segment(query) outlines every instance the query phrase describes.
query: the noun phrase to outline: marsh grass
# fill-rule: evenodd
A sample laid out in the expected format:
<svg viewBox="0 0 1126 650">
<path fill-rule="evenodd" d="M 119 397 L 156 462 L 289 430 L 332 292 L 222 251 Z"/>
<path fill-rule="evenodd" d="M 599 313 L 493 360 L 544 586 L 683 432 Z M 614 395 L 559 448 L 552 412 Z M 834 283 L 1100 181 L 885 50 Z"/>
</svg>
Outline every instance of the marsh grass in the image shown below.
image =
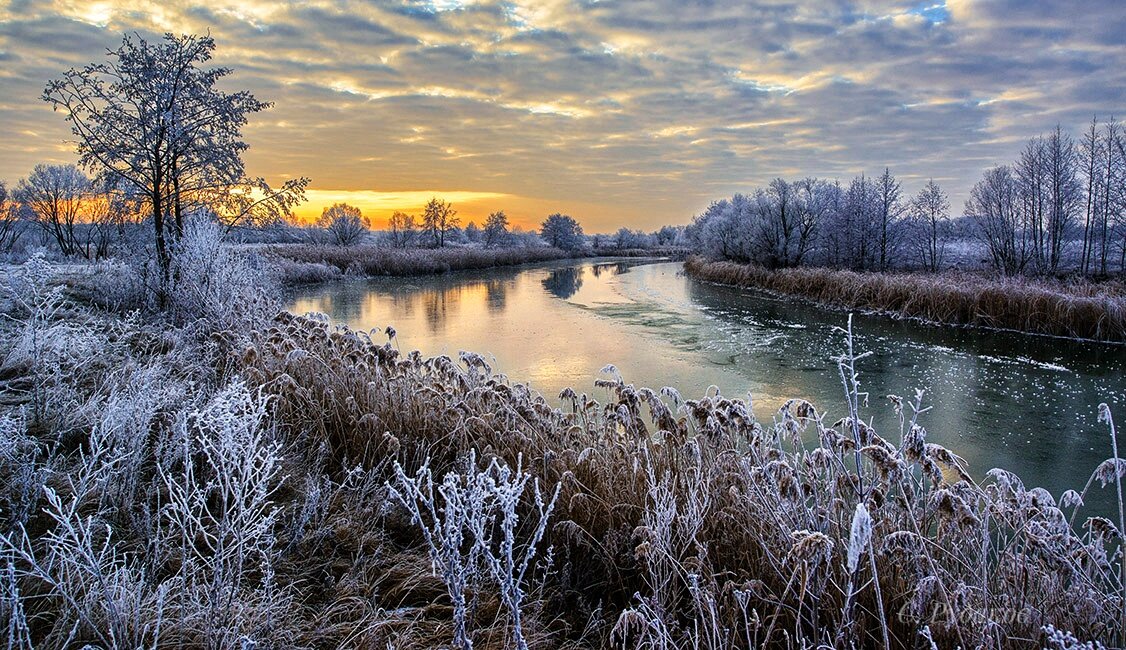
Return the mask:
<svg viewBox="0 0 1126 650">
<path fill-rule="evenodd" d="M 479 354 L 432 357 L 398 351 L 392 335 L 333 326 L 323 316 L 282 314 L 266 322 L 232 321 L 217 311 L 215 327 L 173 326 L 158 317 L 125 321 L 105 312 L 82 311 L 84 334 L 124 341 L 102 347 L 97 367 L 81 355 L 55 355 L 9 367 L 8 373 L 46 372 L 69 396 L 66 404 L 47 403 L 41 426 L 29 426 L 31 397 L 0 419 L 0 511 L 0 624 L 11 647 L 432 647 L 523 648 L 1093 647 L 1125 644 L 1121 523 L 1082 514 L 1082 499 L 1093 489 L 1118 489 L 1125 471 L 1108 407 L 1101 409 L 1112 457 L 1094 470 L 1088 489 L 1055 497 L 1000 469 L 972 478 L 956 454 L 927 440 L 926 421 L 945 415 L 928 409 L 921 394 L 880 400 L 863 392 L 863 356 L 844 327 L 841 336 L 842 419 L 829 420 L 811 403 L 793 399 L 767 420 L 755 419 L 747 402 L 717 392 L 686 401 L 673 389 L 636 388 L 608 366 L 594 396 L 569 390 L 550 400 L 496 373 Z M 898 416 L 894 430 L 874 431 L 867 414 L 869 402 Z M 77 315 L 58 310 L 38 317 L 44 330 Z"/>
<path fill-rule="evenodd" d="M 971 273 L 916 274 L 906 273 L 864 273 L 823 268 L 800 268 L 771 271 L 759 266 L 715 261 L 693 256 L 685 262 L 685 271 L 693 278 L 728 285 L 759 289 L 790 296 L 797 296 L 835 307 L 874 311 L 921 319 L 932 323 L 978 326 L 1112 342 L 1126 342 L 1126 286 L 1121 281 L 1091 282 L 1082 279 L 1064 280 L 988 277 Z"/>
<path fill-rule="evenodd" d="M 572 253 L 549 247 L 484 248 L 467 247 L 432 249 L 401 249 L 370 245 L 360 245 L 347 247 L 300 244 L 265 247 L 265 253 L 282 261 L 283 283 L 292 284 L 328 279 L 337 274 L 349 274 L 361 276 L 401 276 L 445 273 L 451 271 L 480 269 L 570 258 Z"/>
</svg>

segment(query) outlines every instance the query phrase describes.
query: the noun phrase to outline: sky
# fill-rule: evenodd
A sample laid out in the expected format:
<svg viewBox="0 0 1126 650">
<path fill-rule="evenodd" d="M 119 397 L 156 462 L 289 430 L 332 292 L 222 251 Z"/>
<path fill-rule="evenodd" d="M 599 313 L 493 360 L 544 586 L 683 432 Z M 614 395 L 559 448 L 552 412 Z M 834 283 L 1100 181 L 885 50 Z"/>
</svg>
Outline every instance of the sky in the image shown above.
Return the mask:
<svg viewBox="0 0 1126 650">
<path fill-rule="evenodd" d="M 39 162 L 75 162 L 68 123 L 39 97 L 46 82 L 71 68 L 102 59 L 127 31 L 149 35 L 210 32 L 217 42 L 215 64 L 233 67 L 227 89 L 246 89 L 276 106 L 253 117 L 245 130 L 247 171 L 275 183 L 300 175 L 313 179 L 302 215 L 314 215 L 336 200 L 359 206 L 379 227 L 395 208 L 415 213 L 433 195 L 453 202 L 464 223 L 503 208 L 516 224 L 532 227 L 553 211 L 574 215 L 589 233 L 686 223 L 711 201 L 783 177 L 848 178 L 889 168 L 912 193 L 932 177 L 948 191 L 956 214 L 984 169 L 1012 160 L 1028 138 L 1061 125 L 1078 136 L 1094 116 L 1126 115 L 1126 1 L 947 0 L 936 4 L 882 0 L 763 1 L 717 0 L 409 0 L 387 1 L 313 0 L 282 2 L 259 0 L 0 0 L 0 179 L 12 184 Z"/>
</svg>

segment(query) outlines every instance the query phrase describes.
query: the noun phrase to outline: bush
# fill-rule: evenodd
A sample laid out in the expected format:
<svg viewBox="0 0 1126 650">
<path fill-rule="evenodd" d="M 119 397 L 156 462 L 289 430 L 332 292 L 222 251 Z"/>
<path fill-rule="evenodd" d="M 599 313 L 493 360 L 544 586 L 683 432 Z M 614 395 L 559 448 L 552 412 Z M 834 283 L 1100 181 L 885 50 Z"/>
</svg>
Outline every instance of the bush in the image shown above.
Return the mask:
<svg viewBox="0 0 1126 650">
<path fill-rule="evenodd" d="M 197 323 L 210 330 L 241 330 L 253 328 L 264 322 L 278 311 L 277 292 L 267 261 L 260 254 L 240 250 L 223 243 L 222 227 L 210 219 L 198 218 L 187 222 L 183 235 L 174 247 L 170 281 L 167 293 L 167 311 L 176 323 Z"/>
</svg>

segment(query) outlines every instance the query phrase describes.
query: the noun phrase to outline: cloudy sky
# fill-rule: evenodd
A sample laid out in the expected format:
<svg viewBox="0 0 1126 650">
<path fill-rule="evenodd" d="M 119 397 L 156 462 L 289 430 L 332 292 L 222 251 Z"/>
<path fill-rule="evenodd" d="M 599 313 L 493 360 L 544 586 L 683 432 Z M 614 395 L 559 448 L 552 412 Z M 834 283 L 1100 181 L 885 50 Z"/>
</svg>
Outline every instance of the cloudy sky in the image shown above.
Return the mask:
<svg viewBox="0 0 1126 650">
<path fill-rule="evenodd" d="M 307 214 L 337 200 L 351 201 L 380 222 L 391 208 L 414 210 L 434 193 L 453 201 L 467 220 L 501 208 L 527 226 L 558 210 L 572 214 L 591 231 L 686 222 L 711 200 L 783 176 L 849 177 L 890 167 L 912 192 L 932 176 L 948 190 L 957 211 L 983 168 L 1011 159 L 1027 138 L 1060 124 L 1077 133 L 1094 115 L 1126 114 L 1126 1 L 949 0 L 940 4 L 869 0 L 769 1 L 709 0 L 400 0 L 396 1 L 134 0 L 0 0 L 0 178 L 12 183 L 38 162 L 74 162 L 67 123 L 38 98 L 46 81 L 72 67 L 99 60 L 125 33 L 212 33 L 218 44 L 216 63 L 235 68 L 229 83 L 277 104 L 246 128 L 248 171 L 275 182 L 301 174 L 313 178 Z"/>
</svg>

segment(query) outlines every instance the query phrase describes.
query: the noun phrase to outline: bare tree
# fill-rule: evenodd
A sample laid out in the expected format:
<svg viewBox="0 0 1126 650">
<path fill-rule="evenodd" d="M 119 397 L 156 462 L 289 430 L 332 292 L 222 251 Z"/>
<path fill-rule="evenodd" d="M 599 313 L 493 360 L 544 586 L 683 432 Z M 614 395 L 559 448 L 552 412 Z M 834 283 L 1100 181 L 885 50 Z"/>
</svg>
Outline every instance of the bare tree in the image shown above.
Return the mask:
<svg viewBox="0 0 1126 650">
<path fill-rule="evenodd" d="M 1082 187 L 1078 173 L 1078 156 L 1073 140 L 1059 126 L 1047 138 L 1041 136 L 1030 141 L 1015 168 L 1020 184 L 1021 209 L 1026 213 L 1025 220 L 1031 230 L 1037 271 L 1051 273 L 1059 271 L 1064 258 L 1064 251 L 1082 201 Z"/>
<path fill-rule="evenodd" d="M 395 211 L 389 220 L 389 235 L 392 246 L 396 248 L 406 248 L 414 244 L 417 234 L 417 229 L 414 216 L 400 211 Z"/>
<path fill-rule="evenodd" d="M 246 177 L 241 154 L 248 148 L 240 133 L 249 115 L 270 107 L 246 92 L 227 93 L 217 88 L 217 83 L 232 72 L 227 68 L 202 69 L 197 66 L 210 60 L 216 43 L 208 36 L 166 35 L 161 43 L 151 44 L 139 36 L 126 35 L 119 49 L 108 52 L 109 61 L 74 69 L 47 84 L 42 98 L 64 111 L 78 142 L 79 161 L 85 167 L 118 180 L 145 196 L 152 216 L 157 261 L 167 280 L 173 243 L 183 231 L 185 214 L 204 205 L 229 223 L 275 212 L 287 212 L 294 201 L 300 200 L 309 179 L 292 179 L 275 192 L 263 180 Z"/>
<path fill-rule="evenodd" d="M 345 203 L 337 203 L 329 207 L 325 208 L 316 223 L 317 227 L 322 228 L 336 245 L 343 246 L 349 246 L 358 242 L 367 232 L 370 225 L 369 220 L 362 215 L 360 209 Z"/>
<path fill-rule="evenodd" d="M 910 210 L 914 228 L 914 247 L 921 266 L 928 271 L 936 272 L 941 268 L 945 246 L 941 231 L 942 224 L 947 220 L 950 206 L 948 198 L 940 186 L 931 179 L 912 200 Z"/>
<path fill-rule="evenodd" d="M 1047 266 L 1045 227 L 1045 206 L 1047 202 L 1045 184 L 1045 146 L 1042 136 L 1029 140 L 1014 168 L 1018 186 L 1019 206 L 1024 214 L 1023 219 L 1029 231 L 1036 270 L 1041 271 Z"/>
<path fill-rule="evenodd" d="M 1105 149 L 1105 156 L 1103 160 L 1104 172 L 1101 179 L 1102 197 L 1101 205 L 1102 209 L 1098 224 L 1097 236 L 1099 247 L 1099 273 L 1105 276 L 1108 272 L 1108 257 L 1112 244 L 1110 240 L 1112 224 L 1121 225 L 1126 201 L 1126 150 L 1124 150 L 1123 133 L 1118 122 L 1112 118 L 1105 124 L 1103 142 Z M 1126 270 L 1126 265 L 1120 260 L 1119 271 Z M 1122 246 L 1123 255 L 1126 256 L 1126 238 Z"/>
<path fill-rule="evenodd" d="M 0 251 L 9 252 L 13 249 L 23 232 L 18 212 L 18 206 L 13 199 L 4 183 L 0 180 Z"/>
<path fill-rule="evenodd" d="M 1099 189 L 1102 181 L 1102 170 L 1101 157 L 1103 150 L 1097 117 L 1092 119 L 1089 130 L 1085 133 L 1080 148 L 1083 158 L 1083 174 L 1086 180 L 1084 227 L 1080 267 L 1082 273 L 1087 273 L 1094 253 L 1094 237 L 1098 230 L 1096 223 L 1100 212 L 1098 202 L 1100 195 Z"/>
<path fill-rule="evenodd" d="M 1073 139 L 1058 126 L 1045 142 L 1046 146 L 1047 181 L 1048 185 L 1047 256 L 1047 269 L 1053 273 L 1059 271 L 1064 258 L 1064 250 L 1075 221 L 1077 212 L 1082 200 L 1082 191 L 1078 173 L 1078 157 Z"/>
<path fill-rule="evenodd" d="M 27 208 L 38 226 L 54 240 L 62 254 L 68 256 L 82 252 L 77 232 L 78 225 L 84 217 L 83 213 L 93 198 L 91 180 L 74 165 L 47 165 L 41 164 L 36 166 L 31 174 L 18 182 L 15 194 L 17 200 Z"/>
<path fill-rule="evenodd" d="M 892 261 L 896 246 L 895 236 L 897 223 L 902 216 L 904 210 L 901 200 L 901 184 L 890 172 L 890 168 L 885 168 L 884 173 L 875 181 L 878 204 L 878 210 L 876 214 L 876 221 L 879 233 L 878 245 L 879 251 L 879 270 L 887 270 Z"/>
<path fill-rule="evenodd" d="M 435 197 L 430 200 L 424 208 L 423 219 L 423 230 L 430 237 L 433 247 L 438 248 L 444 247 L 447 234 L 457 228 L 460 220 L 456 217 L 457 211 L 453 209 L 451 204 Z"/>
<path fill-rule="evenodd" d="M 1027 228 L 1018 204 L 1018 183 L 1008 165 L 987 170 L 983 179 L 975 183 L 965 207 L 965 213 L 973 219 L 977 227 L 977 233 L 987 247 L 993 268 L 1007 275 L 1015 275 L 1023 272 L 1030 260 L 1031 251 Z"/>
</svg>

